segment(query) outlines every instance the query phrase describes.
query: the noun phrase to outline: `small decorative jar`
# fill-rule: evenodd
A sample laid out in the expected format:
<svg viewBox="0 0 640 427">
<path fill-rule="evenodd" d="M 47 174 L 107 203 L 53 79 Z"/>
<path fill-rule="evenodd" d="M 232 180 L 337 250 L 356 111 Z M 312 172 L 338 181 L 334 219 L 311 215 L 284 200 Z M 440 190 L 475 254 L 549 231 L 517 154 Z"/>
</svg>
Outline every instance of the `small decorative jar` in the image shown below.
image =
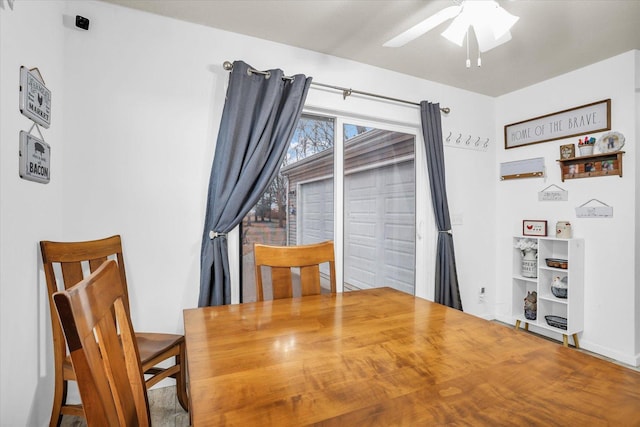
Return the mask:
<svg viewBox="0 0 640 427">
<path fill-rule="evenodd" d="M 558 221 L 556 225 L 556 237 L 559 238 L 568 239 L 572 237 L 572 231 L 570 222 L 566 221 Z"/>
</svg>

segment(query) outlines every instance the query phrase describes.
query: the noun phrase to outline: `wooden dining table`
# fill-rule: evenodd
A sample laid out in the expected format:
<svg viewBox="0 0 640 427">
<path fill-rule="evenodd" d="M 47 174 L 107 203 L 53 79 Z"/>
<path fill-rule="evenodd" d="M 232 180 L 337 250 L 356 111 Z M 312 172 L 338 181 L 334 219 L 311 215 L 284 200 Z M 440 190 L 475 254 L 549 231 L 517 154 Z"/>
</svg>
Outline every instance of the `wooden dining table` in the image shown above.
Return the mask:
<svg viewBox="0 0 640 427">
<path fill-rule="evenodd" d="M 640 373 L 555 342 L 388 288 L 184 310 L 191 417 L 194 426 L 433 426 L 437 425 L 492 426 L 640 426 Z"/>
</svg>

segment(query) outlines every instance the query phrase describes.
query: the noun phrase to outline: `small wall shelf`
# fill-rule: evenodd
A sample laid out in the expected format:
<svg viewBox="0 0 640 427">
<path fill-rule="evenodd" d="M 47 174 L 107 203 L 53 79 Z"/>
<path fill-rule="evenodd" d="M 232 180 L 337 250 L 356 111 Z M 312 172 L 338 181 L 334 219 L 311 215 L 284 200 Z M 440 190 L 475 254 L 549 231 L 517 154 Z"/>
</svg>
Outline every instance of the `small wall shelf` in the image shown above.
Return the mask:
<svg viewBox="0 0 640 427">
<path fill-rule="evenodd" d="M 622 156 L 625 151 L 616 151 L 616 152 L 597 154 L 556 160 L 560 163 L 562 182 L 566 179 L 571 179 L 617 175 L 622 177 Z"/>
</svg>

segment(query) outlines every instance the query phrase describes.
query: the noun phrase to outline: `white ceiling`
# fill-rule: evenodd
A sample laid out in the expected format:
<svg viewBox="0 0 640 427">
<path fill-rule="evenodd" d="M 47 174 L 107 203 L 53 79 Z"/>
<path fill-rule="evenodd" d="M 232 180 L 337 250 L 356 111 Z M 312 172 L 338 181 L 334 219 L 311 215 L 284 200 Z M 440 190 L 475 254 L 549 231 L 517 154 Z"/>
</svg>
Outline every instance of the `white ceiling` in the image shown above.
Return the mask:
<svg viewBox="0 0 640 427">
<path fill-rule="evenodd" d="M 633 49 L 640 49 L 640 0 L 498 0 L 502 6 L 520 19 L 512 29 L 512 40 L 482 55 L 482 67 L 476 67 L 477 50 L 473 36 L 470 45 L 472 68 L 465 68 L 466 50 L 440 36 L 447 23 L 400 48 L 385 48 L 383 43 L 438 11 L 453 4 L 451 0 L 164 0 L 102 0 L 141 10 L 341 57 L 492 96 L 498 96 Z"/>
</svg>

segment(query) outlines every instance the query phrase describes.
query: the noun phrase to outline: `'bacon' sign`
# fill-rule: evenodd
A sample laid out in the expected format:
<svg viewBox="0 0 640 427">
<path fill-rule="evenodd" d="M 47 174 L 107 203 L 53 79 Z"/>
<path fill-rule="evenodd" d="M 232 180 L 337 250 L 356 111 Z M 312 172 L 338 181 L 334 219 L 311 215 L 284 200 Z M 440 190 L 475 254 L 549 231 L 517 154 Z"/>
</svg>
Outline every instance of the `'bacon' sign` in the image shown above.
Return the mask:
<svg viewBox="0 0 640 427">
<path fill-rule="evenodd" d="M 42 183 L 49 183 L 50 179 L 50 161 L 51 149 L 48 143 L 24 131 L 20 131 L 19 173 L 21 178 L 32 181 Z"/>
</svg>

